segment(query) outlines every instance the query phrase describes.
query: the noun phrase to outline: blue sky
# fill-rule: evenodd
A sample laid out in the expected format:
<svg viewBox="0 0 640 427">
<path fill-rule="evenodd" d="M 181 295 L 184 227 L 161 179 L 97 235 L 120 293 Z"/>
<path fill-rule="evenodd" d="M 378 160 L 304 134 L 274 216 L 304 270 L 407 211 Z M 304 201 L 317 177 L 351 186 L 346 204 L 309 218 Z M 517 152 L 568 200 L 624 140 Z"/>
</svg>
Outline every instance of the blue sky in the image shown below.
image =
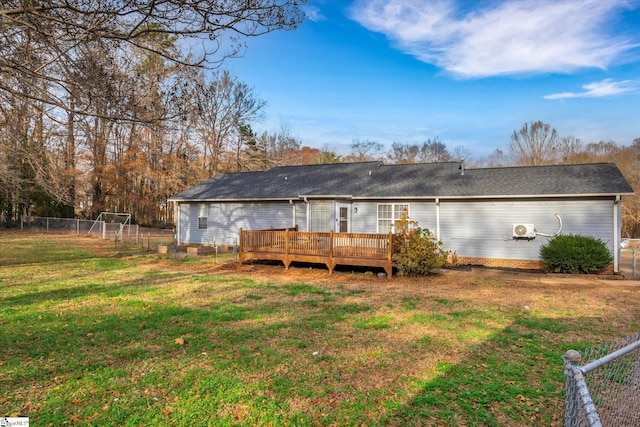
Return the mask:
<svg viewBox="0 0 640 427">
<path fill-rule="evenodd" d="M 229 60 L 224 65 L 268 103 L 263 121 L 254 125 L 255 131 L 274 131 L 284 126 L 305 145 L 348 154 L 352 140 L 375 140 L 388 148 L 394 142 L 415 144 L 437 137 L 452 151 L 461 146 L 477 160 L 499 149 L 507 152 L 511 134 L 526 122 L 541 120 L 555 127 L 561 136 L 574 136 L 586 143 L 612 140 L 623 146 L 640 137 L 640 0 L 556 1 L 465 1 L 371 0 L 367 1 L 311 0 L 307 8 L 309 19 L 292 32 L 279 31 L 248 40 L 243 57 Z"/>
</svg>

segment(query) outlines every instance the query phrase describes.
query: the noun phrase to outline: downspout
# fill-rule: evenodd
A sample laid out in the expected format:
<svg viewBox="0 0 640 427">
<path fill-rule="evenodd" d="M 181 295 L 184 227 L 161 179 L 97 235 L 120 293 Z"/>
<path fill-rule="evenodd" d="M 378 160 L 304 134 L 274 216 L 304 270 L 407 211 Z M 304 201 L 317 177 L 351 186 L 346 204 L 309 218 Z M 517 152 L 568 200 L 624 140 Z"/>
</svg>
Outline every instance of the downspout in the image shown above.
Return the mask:
<svg viewBox="0 0 640 427">
<path fill-rule="evenodd" d="M 621 198 L 620 195 L 617 195 L 614 201 L 613 206 L 613 226 L 614 246 L 613 250 L 614 254 L 614 262 L 613 260 L 614 268 L 614 274 L 619 274 L 619 263 L 620 241 L 620 232 L 619 228 L 618 221 L 620 206 L 620 202 Z"/>
<path fill-rule="evenodd" d="M 180 246 L 180 212 L 181 214 L 180 208 L 180 204 L 179 202 L 175 202 L 175 208 L 174 212 L 176 216 L 176 250 L 177 252 L 177 247 Z"/>
<path fill-rule="evenodd" d="M 291 204 L 292 206 L 292 213 L 293 217 L 292 222 L 292 227 L 295 227 L 296 225 L 296 206 L 292 199 L 289 199 L 290 206 Z"/>
<path fill-rule="evenodd" d="M 306 224 L 306 229 L 304 229 L 308 232 L 309 231 L 310 221 L 309 223 L 310 217 L 309 219 L 310 211 L 310 207 L 308 202 L 308 198 L 305 196 L 303 199 L 306 206 L 306 216 L 305 220 Z"/>
<path fill-rule="evenodd" d="M 440 237 L 440 199 L 436 197 L 435 201 L 436 209 L 436 238 L 439 242 L 441 240 Z"/>
</svg>

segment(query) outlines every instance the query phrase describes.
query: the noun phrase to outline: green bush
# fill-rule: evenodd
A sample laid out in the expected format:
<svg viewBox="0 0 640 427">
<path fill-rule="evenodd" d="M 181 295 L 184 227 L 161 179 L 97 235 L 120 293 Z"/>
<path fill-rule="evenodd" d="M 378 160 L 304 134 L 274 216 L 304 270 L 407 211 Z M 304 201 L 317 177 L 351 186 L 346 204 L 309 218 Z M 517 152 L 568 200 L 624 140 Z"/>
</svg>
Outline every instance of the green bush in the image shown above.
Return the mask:
<svg viewBox="0 0 640 427">
<path fill-rule="evenodd" d="M 540 254 L 543 262 L 548 270 L 558 273 L 569 273 L 574 274 L 585 273 L 587 274 L 600 272 L 610 266 L 613 261 L 613 258 L 605 243 L 601 240 L 590 236 L 572 235 L 559 235 L 552 238 L 548 243 L 540 248 Z"/>
<path fill-rule="evenodd" d="M 433 269 L 442 267 L 447 261 L 447 252 L 442 249 L 442 242 L 437 240 L 433 234 L 427 229 L 417 227 L 417 222 L 409 220 L 403 213 L 402 219 L 398 221 L 397 228 L 397 234 L 394 235 L 394 246 L 393 261 L 399 275 L 428 275 Z"/>
</svg>

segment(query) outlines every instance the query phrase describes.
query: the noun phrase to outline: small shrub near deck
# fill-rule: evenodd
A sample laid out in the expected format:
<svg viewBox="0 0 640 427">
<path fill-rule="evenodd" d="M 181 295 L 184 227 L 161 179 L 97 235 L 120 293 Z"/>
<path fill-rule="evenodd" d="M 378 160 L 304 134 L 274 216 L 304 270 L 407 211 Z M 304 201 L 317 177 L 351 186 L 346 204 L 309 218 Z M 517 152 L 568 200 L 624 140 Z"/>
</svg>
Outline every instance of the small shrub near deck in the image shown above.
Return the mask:
<svg viewBox="0 0 640 427">
<path fill-rule="evenodd" d="M 543 262 L 548 270 L 558 273 L 566 273 L 577 274 L 584 273 L 588 274 L 601 272 L 609 266 L 613 262 L 613 258 L 605 243 L 601 240 L 590 236 L 574 235 L 559 235 L 552 238 L 548 243 L 540 248 L 540 252 Z"/>
<path fill-rule="evenodd" d="M 411 220 L 403 213 L 402 219 L 397 222 L 397 233 L 394 237 L 394 248 L 393 261 L 399 275 L 409 275 L 413 276 L 430 274 L 433 269 L 439 268 L 446 264 L 448 253 L 442 249 L 442 242 L 437 240 L 433 234 L 428 230 L 417 226 L 417 222 Z"/>
</svg>

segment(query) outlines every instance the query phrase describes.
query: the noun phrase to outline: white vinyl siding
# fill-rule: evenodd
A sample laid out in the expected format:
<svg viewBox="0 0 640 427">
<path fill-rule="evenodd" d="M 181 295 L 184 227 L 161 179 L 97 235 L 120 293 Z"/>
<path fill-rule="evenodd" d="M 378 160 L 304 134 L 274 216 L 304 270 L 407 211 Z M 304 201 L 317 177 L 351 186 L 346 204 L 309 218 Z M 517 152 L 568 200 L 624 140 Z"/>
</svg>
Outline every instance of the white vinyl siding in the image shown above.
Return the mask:
<svg viewBox="0 0 640 427">
<path fill-rule="evenodd" d="M 307 226 L 308 228 L 307 219 L 307 204 L 303 203 L 294 203 L 295 215 L 295 219 L 294 223 L 298 226 L 298 231 L 308 231 Z"/>
<path fill-rule="evenodd" d="M 293 213 L 293 206 L 287 202 L 277 203 L 242 203 L 180 204 L 179 215 L 180 215 L 179 228 L 180 242 L 186 244 L 207 244 L 232 245 L 237 243 L 238 232 L 240 228 L 248 230 L 259 230 L 272 228 L 285 228 L 292 227 L 294 222 Z M 200 219 L 206 217 L 207 229 L 199 229 Z M 203 205 L 205 214 L 201 214 Z"/>
<path fill-rule="evenodd" d="M 552 235 L 559 230 L 559 221 L 553 214 L 558 213 L 562 220 L 562 234 L 574 234 L 587 235 L 602 239 L 613 252 L 613 213 L 611 200 L 550 200 L 502 201 L 442 201 L 440 208 L 440 220 L 441 238 L 445 250 L 455 251 L 458 256 L 469 257 L 527 260 L 540 260 L 539 248 L 551 238 L 540 235 L 531 240 L 523 239 L 513 239 L 513 224 L 533 224 L 537 232 Z"/>
</svg>

